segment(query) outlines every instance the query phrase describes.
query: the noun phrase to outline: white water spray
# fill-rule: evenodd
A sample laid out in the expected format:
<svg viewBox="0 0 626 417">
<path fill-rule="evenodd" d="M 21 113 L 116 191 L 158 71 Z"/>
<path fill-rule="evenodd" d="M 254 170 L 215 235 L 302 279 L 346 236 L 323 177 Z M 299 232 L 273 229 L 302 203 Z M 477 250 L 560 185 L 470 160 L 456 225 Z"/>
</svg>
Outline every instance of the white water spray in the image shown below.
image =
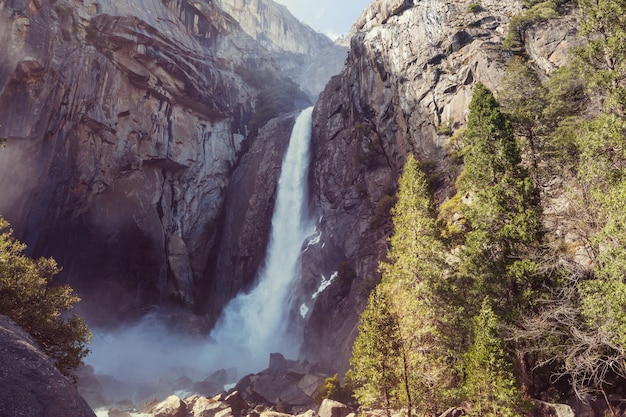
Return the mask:
<svg viewBox="0 0 626 417">
<path fill-rule="evenodd" d="M 92 342 L 90 354 L 85 361 L 92 365 L 98 374 L 111 375 L 120 381 L 136 384 L 158 379 L 165 375 L 176 377 L 186 374 L 194 379 L 220 369 L 237 368 L 240 376 L 252 372 L 258 372 L 267 366 L 270 352 L 282 352 L 287 358 L 297 355 L 302 341 L 300 335 L 290 332 L 288 321 L 292 290 L 300 277 L 300 260 L 303 242 L 314 232 L 313 222 L 309 219 L 307 196 L 312 107 L 303 111 L 295 123 L 283 162 L 277 190 L 277 197 L 272 220 L 272 230 L 264 264 L 257 278 L 257 284 L 250 292 L 238 294 L 227 306 L 212 333 L 210 341 L 196 337 L 174 334 L 155 316 L 148 316 L 134 326 L 103 334 L 96 334 Z"/>
<path fill-rule="evenodd" d="M 312 107 L 303 111 L 297 119 L 293 128 L 288 148 L 283 160 L 278 186 L 276 203 L 273 214 L 271 235 L 264 265 L 257 279 L 257 286 L 248 293 L 241 293 L 228 304 L 211 336 L 219 346 L 228 346 L 239 353 L 239 361 L 237 365 L 252 368 L 267 363 L 269 353 L 279 351 L 288 356 L 296 355 L 301 344 L 296 335 L 289 334 L 287 319 L 290 305 L 289 298 L 294 285 L 300 276 L 300 260 L 303 242 L 312 231 L 312 224 L 307 208 L 308 176 Z"/>
</svg>

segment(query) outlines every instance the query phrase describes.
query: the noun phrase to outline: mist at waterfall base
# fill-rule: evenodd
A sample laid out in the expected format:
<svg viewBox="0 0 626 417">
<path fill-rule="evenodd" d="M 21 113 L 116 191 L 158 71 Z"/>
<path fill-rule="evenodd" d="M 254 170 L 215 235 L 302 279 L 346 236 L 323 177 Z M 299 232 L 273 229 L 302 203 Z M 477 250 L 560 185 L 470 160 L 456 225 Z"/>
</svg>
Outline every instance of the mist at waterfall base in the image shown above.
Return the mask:
<svg viewBox="0 0 626 417">
<path fill-rule="evenodd" d="M 292 293 L 300 278 L 300 263 L 302 248 L 315 229 L 308 212 L 307 189 L 312 107 L 303 111 L 296 120 L 282 164 L 272 222 L 272 228 L 265 261 L 257 276 L 256 285 L 251 291 L 237 295 L 226 307 L 208 338 L 173 329 L 156 314 L 149 315 L 134 325 L 111 332 L 101 333 L 96 331 L 90 347 L 91 351 L 85 362 L 94 368 L 96 375 L 108 375 L 127 384 L 140 384 L 165 378 L 185 377 L 196 381 L 201 380 L 218 370 L 237 368 L 237 378 L 267 369 L 270 353 L 279 352 L 288 358 L 295 359 L 302 343 L 302 327 L 288 322 L 289 312 L 299 308 L 293 305 Z"/>
</svg>

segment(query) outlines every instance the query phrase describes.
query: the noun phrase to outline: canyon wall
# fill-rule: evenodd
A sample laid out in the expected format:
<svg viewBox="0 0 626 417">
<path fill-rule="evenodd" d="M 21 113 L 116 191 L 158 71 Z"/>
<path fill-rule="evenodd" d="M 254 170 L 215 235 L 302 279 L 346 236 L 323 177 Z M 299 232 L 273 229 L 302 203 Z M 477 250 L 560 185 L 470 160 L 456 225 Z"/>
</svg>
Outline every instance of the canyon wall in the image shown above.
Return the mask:
<svg viewBox="0 0 626 417">
<path fill-rule="evenodd" d="M 242 75 L 257 71 L 278 79 L 288 75 L 280 69 L 277 54 L 292 54 L 294 60 L 304 53 L 286 49 L 288 44 L 259 43 L 229 14 L 212 1 L 167 0 L 148 2 L 98 0 L 90 1 L 60 0 L 53 2 L 16 0 L 0 2 L 0 39 L 6 50 L 0 62 L 0 137 L 8 138 L 7 146 L 0 153 L 0 214 L 5 216 L 33 256 L 53 256 L 64 269 L 60 278 L 75 287 L 84 300 L 94 323 L 126 318 L 159 304 L 212 305 L 215 312 L 245 279 L 233 281 L 215 301 L 198 289 L 220 287 L 231 275 L 214 278 L 208 270 L 221 224 L 227 190 L 234 167 L 257 136 L 248 126 L 255 113 L 255 97 L 264 86 L 251 82 Z M 312 35 L 301 41 L 309 54 L 332 45 Z M 271 205 L 271 195 L 258 197 Z"/>
<path fill-rule="evenodd" d="M 273 2 L 254 0 L 217 0 L 222 8 L 240 23 L 244 31 L 270 51 L 280 69 L 300 85 L 302 89 L 315 99 L 331 77 L 340 71 L 347 55 L 347 48 L 336 44 L 327 37 L 317 32 L 294 17 L 284 5 Z"/>
<path fill-rule="evenodd" d="M 315 107 L 313 133 L 312 199 L 319 218 L 320 244 L 305 253 L 306 280 L 314 284 L 322 275 L 327 277 L 337 271 L 335 281 L 318 297 L 305 333 L 303 352 L 307 357 L 333 364 L 341 371 L 346 370 L 353 340 L 357 333 L 358 315 L 365 307 L 370 292 L 380 278 L 376 268 L 387 252 L 387 239 L 393 230 L 389 213 L 402 167 L 409 153 L 416 155 L 428 175 L 436 200 L 440 203 L 450 195 L 457 170 L 445 151 L 450 133 L 464 126 L 474 85 L 479 81 L 496 92 L 512 53 L 502 48 L 510 17 L 522 12 L 521 2 L 481 1 L 478 11 L 470 11 L 471 1 L 448 1 L 376 0 L 367 7 L 353 27 L 349 56 L 343 71 L 329 82 Z M 529 28 L 524 35 L 527 49 L 540 68 L 549 71 L 568 61 L 566 51 L 575 38 L 569 16 Z"/>
</svg>

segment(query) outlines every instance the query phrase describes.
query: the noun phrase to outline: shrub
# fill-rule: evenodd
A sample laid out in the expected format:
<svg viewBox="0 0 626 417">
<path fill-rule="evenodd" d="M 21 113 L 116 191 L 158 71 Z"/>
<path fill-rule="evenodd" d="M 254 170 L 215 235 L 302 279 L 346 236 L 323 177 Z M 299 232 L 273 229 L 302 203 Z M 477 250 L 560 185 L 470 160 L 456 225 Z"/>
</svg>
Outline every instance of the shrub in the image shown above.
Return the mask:
<svg viewBox="0 0 626 417">
<path fill-rule="evenodd" d="M 7 221 L 0 217 L 0 314 L 6 315 L 27 331 L 41 347 L 44 352 L 54 360 L 57 367 L 63 374 L 68 375 L 81 364 L 82 360 L 88 353 L 86 346 L 90 339 L 91 333 L 81 318 L 74 314 L 70 316 L 68 313 L 79 299 L 68 285 L 52 285 L 51 280 L 60 271 L 53 258 L 32 259 L 24 255 L 25 245 L 15 239 Z"/>
<path fill-rule="evenodd" d="M 556 10 L 557 6 L 555 2 L 551 0 L 540 2 L 534 2 L 533 6 L 530 9 L 519 15 L 513 16 L 510 21 L 507 36 L 503 43 L 503 48 L 514 50 L 518 50 L 522 48 L 523 44 L 524 33 L 528 28 L 534 24 L 558 17 L 558 14 Z"/>
<path fill-rule="evenodd" d="M 390 211 L 397 201 L 397 196 L 384 195 L 381 199 L 377 204 L 373 216 L 369 220 L 369 226 L 376 228 L 383 226 L 391 217 Z"/>
<path fill-rule="evenodd" d="M 481 11 L 482 9 L 482 7 L 480 3 L 471 3 L 467 8 L 467 12 L 472 13 L 477 13 Z"/>
</svg>

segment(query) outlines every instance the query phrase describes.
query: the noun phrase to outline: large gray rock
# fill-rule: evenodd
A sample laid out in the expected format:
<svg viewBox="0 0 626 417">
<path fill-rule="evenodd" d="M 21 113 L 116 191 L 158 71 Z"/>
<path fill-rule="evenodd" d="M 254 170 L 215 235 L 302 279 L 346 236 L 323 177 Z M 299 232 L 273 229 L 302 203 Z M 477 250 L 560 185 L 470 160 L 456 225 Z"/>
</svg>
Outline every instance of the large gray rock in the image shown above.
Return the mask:
<svg viewBox="0 0 626 417">
<path fill-rule="evenodd" d="M 576 414 L 570 406 L 566 404 L 559 404 L 549 403 L 537 400 L 534 400 L 536 410 L 535 415 L 538 417 L 574 417 L 581 414 Z"/>
<path fill-rule="evenodd" d="M 154 417 L 187 417 L 187 404 L 178 397 L 174 395 L 171 395 L 161 402 L 154 406 L 154 407 L 151 411 Z"/>
<path fill-rule="evenodd" d="M 13 417 L 94 417 L 95 415 L 84 399 L 79 395 L 73 383 L 56 369 L 52 360 L 43 353 L 29 335 L 12 321 L 5 316 L 0 316 L 0 416 Z"/>
<path fill-rule="evenodd" d="M 260 373 L 246 376 L 239 381 L 235 388 L 247 403 L 255 405 L 266 405 L 275 406 L 278 412 L 300 412 L 316 406 L 312 397 L 315 391 L 322 385 L 325 378 L 330 376 L 316 364 L 312 364 L 307 361 L 297 361 L 285 359 L 283 355 L 273 352 L 270 359 L 270 366 Z"/>
<path fill-rule="evenodd" d="M 345 417 L 349 415 L 350 411 L 347 405 L 337 401 L 329 399 L 324 399 L 321 404 L 318 413 L 320 417 Z"/>
</svg>

